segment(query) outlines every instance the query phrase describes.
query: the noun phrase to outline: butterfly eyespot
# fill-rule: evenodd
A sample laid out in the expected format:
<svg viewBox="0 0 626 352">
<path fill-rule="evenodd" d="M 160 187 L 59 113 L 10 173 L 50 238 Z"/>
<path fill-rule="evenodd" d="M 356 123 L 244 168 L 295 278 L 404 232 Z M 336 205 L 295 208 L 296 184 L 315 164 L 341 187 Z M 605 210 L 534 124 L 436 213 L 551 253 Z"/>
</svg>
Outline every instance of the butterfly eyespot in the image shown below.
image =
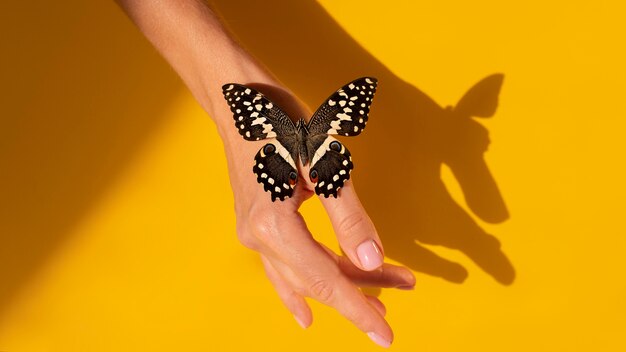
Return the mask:
<svg viewBox="0 0 626 352">
<path fill-rule="evenodd" d="M 295 184 L 297 180 L 297 173 L 293 171 L 292 170 L 289 174 L 289 183 L 291 186 L 295 185 Z"/>
<path fill-rule="evenodd" d="M 341 150 L 341 145 L 338 141 L 334 141 L 330 143 L 329 147 L 330 149 L 335 151 L 338 152 Z"/>
<path fill-rule="evenodd" d="M 318 181 L 318 175 L 319 177 L 317 170 L 313 169 L 310 173 L 310 179 L 312 183 L 317 183 Z"/>
<path fill-rule="evenodd" d="M 268 155 L 274 153 L 275 149 L 276 149 L 274 145 L 272 144 L 268 144 L 264 146 L 263 151 L 266 155 Z"/>
</svg>

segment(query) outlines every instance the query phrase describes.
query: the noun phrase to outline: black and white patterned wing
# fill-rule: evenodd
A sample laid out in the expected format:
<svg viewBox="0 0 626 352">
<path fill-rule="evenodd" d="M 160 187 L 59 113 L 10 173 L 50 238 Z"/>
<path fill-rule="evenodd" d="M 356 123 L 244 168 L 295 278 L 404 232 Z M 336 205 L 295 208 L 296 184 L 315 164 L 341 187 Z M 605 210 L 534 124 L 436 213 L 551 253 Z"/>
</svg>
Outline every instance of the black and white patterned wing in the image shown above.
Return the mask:
<svg viewBox="0 0 626 352">
<path fill-rule="evenodd" d="M 351 82 L 342 87 L 327 99 L 318 109 L 313 115 L 308 125 L 308 130 L 311 135 L 324 134 L 333 134 L 345 136 L 355 136 L 361 133 L 367 123 L 371 103 L 377 87 L 377 79 L 370 77 L 362 77 Z"/>
<path fill-rule="evenodd" d="M 235 126 L 244 139 L 251 141 L 295 134 L 296 128 L 290 118 L 277 106 L 255 89 L 243 85 L 232 83 L 222 86 L 224 97 L 228 104 L 235 120 Z"/>
<path fill-rule="evenodd" d="M 296 165 L 288 150 L 277 140 L 263 146 L 255 156 L 255 163 L 253 170 L 257 178 L 257 182 L 263 185 L 264 190 L 271 193 L 272 201 L 279 199 L 282 201 L 292 196 L 293 192 L 298 176 Z"/>
<path fill-rule="evenodd" d="M 310 156 L 311 163 L 309 175 L 311 182 L 315 184 L 315 191 L 317 195 L 322 195 L 327 198 L 330 196 L 336 197 L 339 190 L 350 177 L 350 174 L 353 167 L 352 159 L 349 151 L 343 144 L 333 137 L 329 135 L 318 135 L 310 138 L 307 142 L 309 150 L 313 151 Z"/>
<path fill-rule="evenodd" d="M 235 121 L 235 126 L 244 139 L 252 141 L 273 138 L 277 138 L 261 148 L 255 157 L 255 163 L 253 170 L 259 183 L 263 185 L 265 191 L 271 192 L 272 201 L 278 199 L 283 200 L 292 196 L 294 188 L 298 178 L 297 167 L 292 155 L 293 150 L 298 147 L 294 144 L 297 129 L 289 117 L 277 106 L 255 89 L 240 84 L 230 83 L 222 87 L 225 100 L 229 105 Z"/>
</svg>

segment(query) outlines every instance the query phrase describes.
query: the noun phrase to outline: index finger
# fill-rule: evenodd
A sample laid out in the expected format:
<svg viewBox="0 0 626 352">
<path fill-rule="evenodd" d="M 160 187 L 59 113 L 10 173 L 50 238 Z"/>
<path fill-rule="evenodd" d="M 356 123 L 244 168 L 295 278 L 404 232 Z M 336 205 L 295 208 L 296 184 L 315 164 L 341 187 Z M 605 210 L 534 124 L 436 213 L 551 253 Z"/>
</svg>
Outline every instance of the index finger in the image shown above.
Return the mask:
<svg viewBox="0 0 626 352">
<path fill-rule="evenodd" d="M 348 179 L 336 198 L 329 198 L 319 197 L 330 219 L 338 239 L 341 248 L 355 265 L 363 270 L 369 271 L 377 269 L 382 266 L 384 257 L 383 247 L 379 236 L 374 225 L 362 205 L 355 191 L 352 181 Z"/>
</svg>

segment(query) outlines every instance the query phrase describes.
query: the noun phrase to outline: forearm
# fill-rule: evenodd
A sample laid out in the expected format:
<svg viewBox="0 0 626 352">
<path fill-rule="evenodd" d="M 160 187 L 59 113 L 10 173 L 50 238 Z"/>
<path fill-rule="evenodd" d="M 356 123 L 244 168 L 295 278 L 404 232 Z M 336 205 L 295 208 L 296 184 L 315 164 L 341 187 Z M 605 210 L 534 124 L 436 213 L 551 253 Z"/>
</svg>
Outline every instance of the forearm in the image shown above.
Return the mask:
<svg viewBox="0 0 626 352">
<path fill-rule="evenodd" d="M 154 1 L 132 0 L 116 0 L 132 20 L 179 75 L 195 97 L 216 123 L 222 137 L 227 142 L 233 132 L 232 116 L 228 116 L 226 106 L 222 107 L 223 101 L 221 90 L 222 84 L 229 82 L 247 83 L 252 82 L 278 86 L 279 84 L 267 70 L 233 40 L 216 15 L 202 0 L 168 0 Z"/>
<path fill-rule="evenodd" d="M 194 96 L 216 124 L 218 132 L 223 142 L 228 164 L 231 184 L 236 197 L 259 190 L 255 183 L 250 181 L 249 162 L 259 148 L 258 144 L 244 141 L 235 128 L 232 115 L 222 96 L 222 85 L 229 82 L 262 84 L 278 92 L 284 89 L 274 77 L 233 39 L 221 23 L 219 18 L 203 0 L 165 0 L 155 1 L 133 0 L 116 0 L 132 20 L 179 75 Z M 248 208 L 243 202 L 237 202 L 237 207 Z"/>
</svg>

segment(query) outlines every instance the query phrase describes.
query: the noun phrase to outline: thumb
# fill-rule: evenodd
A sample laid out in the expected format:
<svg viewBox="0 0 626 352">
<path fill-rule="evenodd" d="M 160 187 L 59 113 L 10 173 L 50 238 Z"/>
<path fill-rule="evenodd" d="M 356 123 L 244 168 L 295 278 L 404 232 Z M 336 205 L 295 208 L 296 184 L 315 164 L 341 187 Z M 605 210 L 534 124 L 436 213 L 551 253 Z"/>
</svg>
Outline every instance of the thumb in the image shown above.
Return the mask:
<svg viewBox="0 0 626 352">
<path fill-rule="evenodd" d="M 329 198 L 319 197 L 326 210 L 338 238 L 339 243 L 342 249 L 350 260 L 358 267 L 364 270 L 369 271 L 382 267 L 384 254 L 380 239 L 372 222 L 362 205 L 356 193 L 351 180 L 348 180 L 338 194 L 337 198 Z"/>
</svg>

